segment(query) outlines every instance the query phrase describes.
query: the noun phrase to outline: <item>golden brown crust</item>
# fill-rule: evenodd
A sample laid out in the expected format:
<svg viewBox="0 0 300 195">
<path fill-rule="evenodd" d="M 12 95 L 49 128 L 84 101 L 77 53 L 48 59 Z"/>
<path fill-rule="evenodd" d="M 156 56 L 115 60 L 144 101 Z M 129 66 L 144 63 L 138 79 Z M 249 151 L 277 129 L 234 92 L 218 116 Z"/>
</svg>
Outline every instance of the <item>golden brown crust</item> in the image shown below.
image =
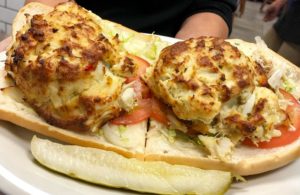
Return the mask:
<svg viewBox="0 0 300 195">
<path fill-rule="evenodd" d="M 53 10 L 53 8 L 40 3 L 32 2 L 21 8 L 18 12 L 13 22 L 12 29 L 12 37 L 13 43 L 15 40 L 17 32 L 28 22 L 33 15 L 40 14 L 44 14 L 49 12 Z M 9 49 L 11 46 L 7 48 Z"/>
<path fill-rule="evenodd" d="M 133 158 L 143 159 L 144 155 L 141 153 L 130 151 L 124 148 L 116 146 L 112 144 L 106 143 L 99 139 L 93 135 L 83 134 L 85 133 L 74 132 L 56 127 L 52 126 L 45 122 L 39 117 L 29 108 L 24 105 L 16 104 L 16 102 L 10 102 L 8 107 L 4 106 L 8 101 L 4 99 L 1 94 L 0 101 L 2 104 L 0 107 L 0 115 L 2 120 L 8 121 L 27 129 L 58 140 L 71 144 L 102 149 L 106 150 L 113 151 L 122 155 L 129 158 Z"/>
<path fill-rule="evenodd" d="M 260 173 L 280 167 L 292 161 L 300 156 L 299 139 L 298 143 L 285 147 L 279 151 L 272 154 L 274 155 L 268 155 L 273 152 L 261 151 L 263 150 L 248 153 L 251 158 L 247 158 L 240 155 L 250 150 L 239 149 L 240 154 L 236 154 L 238 158 L 246 158 L 239 163 L 226 163 L 211 159 L 186 156 L 184 158 L 177 155 L 162 155 L 157 152 L 145 154 L 145 160 L 162 160 L 176 164 L 184 164 L 197 167 L 212 169 L 218 168 L 223 170 L 227 170 L 244 175 L 248 175 Z M 69 143 L 86 146 L 94 147 L 102 149 L 114 151 L 128 157 L 136 157 L 142 159 L 144 158 L 144 154 L 136 153 L 109 144 L 107 145 L 93 137 L 86 136 L 82 134 L 72 132 L 51 126 L 41 120 L 30 108 L 22 107 L 19 111 L 11 102 L 4 99 L 0 92 L 0 115 L 1 119 L 11 122 L 31 130 L 60 140 Z M 300 73 L 299 69 L 297 67 L 276 54 L 272 52 L 272 56 L 288 64 L 289 68 L 291 68 L 295 71 Z M 251 49 L 252 45 L 242 41 L 232 40 L 239 43 L 247 49 Z M 118 31 L 131 31 L 131 30 L 117 24 L 113 25 L 121 30 Z M 139 34 L 142 40 L 146 40 L 151 37 Z M 40 6 L 29 6 L 27 11 Z M 203 94 L 210 94 L 209 90 L 203 90 Z M 190 84 L 190 88 L 197 88 L 194 84 Z M 213 57 L 217 60 L 221 57 L 217 55 Z M 199 47 L 204 43 L 199 42 Z M 256 157 L 261 154 L 262 157 Z M 5 101 L 8 105 L 4 105 Z M 110 21 L 103 21 L 108 23 Z M 224 92 L 226 95 L 226 88 Z"/>
<path fill-rule="evenodd" d="M 273 170 L 288 164 L 300 157 L 300 138 L 293 143 L 286 146 L 272 149 L 259 149 L 244 147 L 239 147 L 233 155 L 233 159 L 227 162 L 223 162 L 216 159 L 203 157 L 199 148 L 191 155 L 192 148 L 189 152 L 183 152 L 177 148 L 181 145 L 177 145 L 172 149 L 168 150 L 170 146 L 166 147 L 168 140 L 159 141 L 155 139 L 155 145 L 159 145 L 162 147 L 157 147 L 152 144 L 147 144 L 145 158 L 147 160 L 159 160 L 166 161 L 173 164 L 182 164 L 199 167 L 200 168 L 213 169 L 217 169 L 229 171 L 242 175 L 253 175 Z M 263 110 L 269 110 L 274 109 L 274 94 L 270 92 L 268 96 L 260 96 L 253 108 L 253 112 L 250 118 L 253 120 L 246 124 L 243 123 L 246 121 L 239 121 L 239 117 L 234 119 L 239 125 L 245 125 L 248 127 L 243 129 L 249 129 L 250 131 L 254 128 L 253 124 L 259 124 L 265 122 L 266 117 L 262 113 Z M 300 73 L 300 69 L 272 51 L 267 50 L 261 55 L 268 55 L 268 57 L 292 70 L 297 76 L 296 78 L 291 78 L 297 83 L 299 83 Z M 249 43 L 239 40 L 228 40 L 233 44 L 238 42 L 237 46 L 245 53 L 249 56 L 252 56 L 252 52 L 258 48 L 254 43 Z M 257 62 L 255 68 L 258 75 L 259 84 L 263 86 L 267 86 L 266 73 Z M 263 88 L 260 87 L 257 93 L 259 94 Z M 282 114 L 279 110 L 276 115 L 280 115 Z M 148 137 L 148 143 L 151 138 Z M 268 90 L 265 87 L 264 90 Z"/>
<path fill-rule="evenodd" d="M 201 38 L 187 40 L 182 42 L 178 42 L 166 48 L 162 51 L 159 59 L 153 70 L 153 74 L 146 77 L 146 79 L 156 96 L 161 98 L 167 104 L 171 106 L 174 112 L 180 119 L 192 121 L 200 121 L 209 124 L 220 111 L 223 103 L 238 95 L 244 90 L 248 88 L 252 88 L 254 80 L 253 65 L 249 58 L 242 54 L 238 49 L 222 39 L 207 37 L 199 37 Z"/>
<path fill-rule="evenodd" d="M 73 3 L 69 2 L 55 7 L 54 10 L 46 14 L 35 15 L 17 32 L 15 41 L 11 48 L 7 51 L 6 69 L 12 77 L 25 96 L 26 101 L 46 120 L 51 124 L 64 128 L 83 131 L 90 131 L 101 126 L 107 121 L 120 113 L 121 108 L 118 104 L 118 98 L 122 88 L 123 83 L 125 79 L 113 74 L 106 66 L 121 63 L 122 57 L 116 51 L 119 47 L 104 37 L 100 24 L 91 16 L 87 10 Z"/>
</svg>

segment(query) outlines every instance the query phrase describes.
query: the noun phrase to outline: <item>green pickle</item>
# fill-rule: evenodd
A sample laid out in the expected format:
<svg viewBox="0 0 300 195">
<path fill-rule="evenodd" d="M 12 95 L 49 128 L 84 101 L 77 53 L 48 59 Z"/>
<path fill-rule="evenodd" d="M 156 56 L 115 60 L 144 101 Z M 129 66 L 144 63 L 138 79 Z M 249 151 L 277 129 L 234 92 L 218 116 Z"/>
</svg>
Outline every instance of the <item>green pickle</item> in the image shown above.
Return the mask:
<svg viewBox="0 0 300 195">
<path fill-rule="evenodd" d="M 171 165 L 167 163 L 158 161 L 152 162 L 126 158 L 113 152 L 109 151 L 72 145 L 64 145 L 55 143 L 48 140 L 41 139 L 34 136 L 31 142 L 31 152 L 38 162 L 51 169 L 69 176 L 93 183 L 118 188 L 125 188 L 141 192 L 146 192 L 162 194 L 196 194 L 207 195 L 224 194 L 229 187 L 232 181 L 232 173 L 214 170 L 204 170 L 197 168 L 180 165 Z"/>
</svg>

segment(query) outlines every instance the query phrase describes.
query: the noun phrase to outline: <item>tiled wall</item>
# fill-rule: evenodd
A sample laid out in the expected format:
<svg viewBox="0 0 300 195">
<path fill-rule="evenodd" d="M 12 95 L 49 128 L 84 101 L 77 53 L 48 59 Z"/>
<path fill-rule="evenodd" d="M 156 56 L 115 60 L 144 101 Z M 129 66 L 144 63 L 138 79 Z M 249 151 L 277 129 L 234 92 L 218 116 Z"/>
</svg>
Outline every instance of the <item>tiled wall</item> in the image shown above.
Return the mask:
<svg viewBox="0 0 300 195">
<path fill-rule="evenodd" d="M 17 12 L 24 4 L 24 1 L 26 0 L 0 0 L 0 31 L 5 32 L 3 33 L 10 34 L 11 32 L 11 24 Z"/>
</svg>

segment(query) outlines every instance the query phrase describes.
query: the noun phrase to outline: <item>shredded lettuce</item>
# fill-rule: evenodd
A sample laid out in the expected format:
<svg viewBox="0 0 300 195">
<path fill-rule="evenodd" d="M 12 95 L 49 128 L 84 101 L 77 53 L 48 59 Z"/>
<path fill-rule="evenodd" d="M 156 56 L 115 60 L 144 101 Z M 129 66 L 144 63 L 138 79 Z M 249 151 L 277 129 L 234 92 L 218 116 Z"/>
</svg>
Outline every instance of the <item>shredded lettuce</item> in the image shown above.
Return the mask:
<svg viewBox="0 0 300 195">
<path fill-rule="evenodd" d="M 235 181 L 240 182 L 247 182 L 247 180 L 243 177 L 240 175 L 234 174 L 233 172 L 233 177 Z"/>
<path fill-rule="evenodd" d="M 118 128 L 119 133 L 122 134 L 127 130 L 127 126 L 123 125 L 119 125 Z"/>
<path fill-rule="evenodd" d="M 103 129 L 98 129 L 100 130 L 96 131 L 96 135 L 102 137 L 104 136 L 104 132 Z"/>
<path fill-rule="evenodd" d="M 119 135 L 122 141 L 127 142 L 129 141 L 129 139 L 123 136 L 124 132 L 127 130 L 127 126 L 123 125 L 119 125 L 118 128 Z"/>
<path fill-rule="evenodd" d="M 176 139 L 176 131 L 174 130 L 166 130 L 168 131 L 161 130 L 161 134 L 167 138 L 170 143 L 174 143 Z"/>
<path fill-rule="evenodd" d="M 161 50 L 168 45 L 168 43 L 163 41 L 157 36 L 153 35 L 148 35 L 151 36 L 151 41 L 147 42 L 138 38 L 135 38 L 133 35 L 130 39 L 124 40 L 122 41 L 122 45 L 124 49 L 128 51 L 128 52 L 141 57 L 151 62 L 155 61 L 159 56 Z"/>
<path fill-rule="evenodd" d="M 160 37 L 155 35 L 148 35 L 152 37 L 151 38 L 150 41 L 146 41 L 142 39 L 138 36 L 135 36 L 135 32 L 128 31 L 122 31 L 122 33 L 120 33 L 118 28 L 115 27 L 115 24 L 107 22 L 103 22 L 102 24 L 103 28 L 103 34 L 110 39 L 113 39 L 117 34 L 121 44 L 121 50 L 125 50 L 132 54 L 136 55 L 145 59 L 149 61 L 150 63 L 155 61 L 159 56 L 161 50 L 165 47 L 169 45 L 169 43 L 164 41 L 162 41 Z"/>
<path fill-rule="evenodd" d="M 285 76 L 283 79 L 282 85 L 284 89 L 285 90 L 290 93 L 294 91 L 295 87 L 295 85 L 291 80 L 286 78 Z"/>
<path fill-rule="evenodd" d="M 167 129 L 169 130 L 162 130 L 160 131 L 163 136 L 167 138 L 167 139 L 170 143 L 174 143 L 176 140 L 186 142 L 192 143 L 198 145 L 197 143 L 198 139 L 196 140 L 195 140 L 191 137 L 190 137 L 186 134 L 180 131 L 172 129 Z"/>
</svg>

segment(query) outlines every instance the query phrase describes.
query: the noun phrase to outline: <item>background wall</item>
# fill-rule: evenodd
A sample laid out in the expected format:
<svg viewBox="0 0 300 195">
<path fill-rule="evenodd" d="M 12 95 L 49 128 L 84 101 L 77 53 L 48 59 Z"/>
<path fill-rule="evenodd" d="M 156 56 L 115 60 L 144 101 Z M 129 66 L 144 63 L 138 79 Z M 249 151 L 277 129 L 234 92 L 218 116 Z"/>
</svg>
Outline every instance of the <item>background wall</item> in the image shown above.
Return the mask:
<svg viewBox="0 0 300 195">
<path fill-rule="evenodd" d="M 11 30 L 11 24 L 18 10 L 23 6 L 24 2 L 24 0 L 0 0 L 0 31 L 5 34 L 10 34 Z"/>
</svg>

